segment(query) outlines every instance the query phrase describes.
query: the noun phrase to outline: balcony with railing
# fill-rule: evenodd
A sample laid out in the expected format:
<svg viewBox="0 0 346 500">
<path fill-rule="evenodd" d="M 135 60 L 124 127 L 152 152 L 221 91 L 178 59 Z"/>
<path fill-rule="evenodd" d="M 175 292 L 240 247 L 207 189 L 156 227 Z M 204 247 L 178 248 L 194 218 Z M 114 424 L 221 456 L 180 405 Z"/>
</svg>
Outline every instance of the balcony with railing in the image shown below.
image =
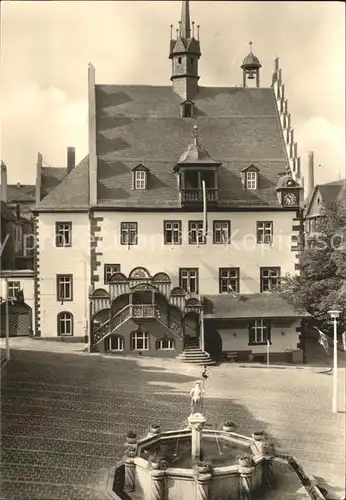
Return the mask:
<svg viewBox="0 0 346 500">
<path fill-rule="evenodd" d="M 203 203 L 203 190 L 198 188 L 186 188 L 181 190 L 181 199 L 182 203 Z M 206 198 L 207 202 L 217 202 L 218 198 L 218 188 L 206 188 Z"/>
</svg>

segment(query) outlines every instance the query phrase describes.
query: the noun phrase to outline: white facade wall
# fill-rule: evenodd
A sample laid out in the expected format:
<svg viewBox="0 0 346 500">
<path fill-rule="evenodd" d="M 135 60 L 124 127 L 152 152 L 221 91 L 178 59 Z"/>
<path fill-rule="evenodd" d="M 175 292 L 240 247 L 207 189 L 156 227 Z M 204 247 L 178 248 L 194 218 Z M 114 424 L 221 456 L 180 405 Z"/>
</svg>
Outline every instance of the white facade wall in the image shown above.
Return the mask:
<svg viewBox="0 0 346 500">
<path fill-rule="evenodd" d="M 94 217 L 104 219 L 97 224 L 102 228 L 96 235 L 102 239 L 96 245 L 99 281 L 94 288 L 102 287 L 109 288 L 104 283 L 104 264 L 120 264 L 122 272 L 127 276 L 135 266 L 144 266 L 153 275 L 158 272 L 166 272 L 172 280 L 172 286 L 179 286 L 179 267 L 199 267 L 199 290 L 202 295 L 219 294 L 219 267 L 240 267 L 240 293 L 258 293 L 260 289 L 260 267 L 281 267 L 281 275 L 294 272 L 296 254 L 291 249 L 291 241 L 293 220 L 296 216 L 295 212 L 208 212 L 208 229 L 212 232 L 213 220 L 230 220 L 232 239 L 229 245 L 213 244 L 211 234 L 206 245 L 188 245 L 188 220 L 202 220 L 202 213 L 185 213 L 159 212 L 155 213 L 98 211 L 94 213 Z M 64 310 L 74 314 L 74 336 L 83 336 L 89 305 L 88 297 L 90 281 L 90 222 L 88 213 L 40 213 L 38 221 L 39 254 L 40 316 L 40 329 L 42 337 L 57 337 L 57 315 Z M 165 220 L 182 220 L 183 240 L 182 245 L 164 245 L 163 229 Z M 56 279 L 57 274 L 73 274 L 73 301 L 66 301 L 63 305 L 57 300 Z M 72 222 L 72 247 L 55 247 L 55 232 L 56 222 Z M 129 247 L 120 243 L 120 222 L 138 222 L 138 244 Z M 273 221 L 274 237 L 272 245 L 256 243 L 256 221 Z M 287 337 L 281 340 L 287 344 Z"/>
<path fill-rule="evenodd" d="M 270 351 L 277 353 L 292 351 L 296 351 L 299 334 L 295 329 L 300 326 L 300 320 L 292 320 L 292 325 L 276 326 L 275 322 L 271 329 L 271 340 Z M 255 354 L 261 354 L 266 353 L 267 345 L 248 345 L 249 336 L 247 331 L 242 328 L 223 329 L 219 328 L 218 331 L 222 339 L 222 347 L 224 351 L 250 350 Z"/>
<path fill-rule="evenodd" d="M 55 213 L 51 214 L 40 213 L 38 221 L 39 257 L 40 312 L 40 329 L 42 337 L 57 337 L 57 316 L 60 312 L 67 311 L 74 315 L 74 337 L 80 337 L 84 336 L 85 321 L 88 317 L 88 290 L 90 282 L 90 241 L 89 218 L 88 213 Z M 73 301 L 65 301 L 63 305 L 57 299 L 57 274 L 73 274 Z M 55 247 L 55 234 L 56 222 L 72 222 L 72 247 Z"/>
<path fill-rule="evenodd" d="M 121 272 L 127 276 L 135 266 L 144 266 L 153 275 L 158 272 L 166 272 L 172 280 L 172 286 L 179 286 L 179 267 L 199 267 L 199 290 L 202 295 L 219 294 L 219 267 L 240 267 L 240 293 L 253 293 L 260 292 L 260 267 L 281 267 L 281 275 L 294 272 L 295 253 L 291 251 L 291 241 L 293 220 L 296 216 L 295 212 L 252 212 L 208 213 L 208 230 L 212 232 L 214 220 L 231 220 L 232 243 L 228 245 L 213 244 L 212 236 L 209 235 L 207 244 L 198 246 L 188 244 L 188 220 L 202 220 L 202 213 L 182 213 L 96 212 L 95 217 L 103 217 L 102 228 L 98 235 L 102 237 L 102 241 L 98 242 L 97 251 L 103 254 L 97 258 L 102 264 L 102 271 L 104 264 L 121 264 Z M 182 220 L 183 245 L 164 245 L 163 228 L 164 220 Z M 138 222 L 138 244 L 129 247 L 120 244 L 120 222 Z M 272 245 L 264 244 L 257 244 L 256 233 L 256 221 L 273 221 L 274 240 Z M 103 271 L 99 284 L 103 285 Z"/>
</svg>

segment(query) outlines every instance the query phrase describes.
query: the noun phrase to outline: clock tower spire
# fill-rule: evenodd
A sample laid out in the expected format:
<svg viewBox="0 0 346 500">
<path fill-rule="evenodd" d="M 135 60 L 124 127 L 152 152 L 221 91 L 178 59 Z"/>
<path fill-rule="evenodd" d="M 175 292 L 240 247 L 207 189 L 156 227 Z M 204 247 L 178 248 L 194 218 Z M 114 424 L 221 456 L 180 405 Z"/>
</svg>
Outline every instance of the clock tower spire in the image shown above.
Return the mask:
<svg viewBox="0 0 346 500">
<path fill-rule="evenodd" d="M 176 31 L 176 35 L 173 39 L 173 25 L 171 25 L 171 29 L 170 52 L 169 57 L 172 61 L 172 73 L 171 80 L 173 84 L 173 90 L 185 101 L 191 101 L 198 91 L 198 61 L 201 56 L 199 38 L 199 24 L 197 28 L 196 38 L 195 35 L 195 23 L 190 21 L 190 9 L 189 0 L 182 0 L 182 6 L 181 19 L 179 22 L 179 27 Z"/>
</svg>

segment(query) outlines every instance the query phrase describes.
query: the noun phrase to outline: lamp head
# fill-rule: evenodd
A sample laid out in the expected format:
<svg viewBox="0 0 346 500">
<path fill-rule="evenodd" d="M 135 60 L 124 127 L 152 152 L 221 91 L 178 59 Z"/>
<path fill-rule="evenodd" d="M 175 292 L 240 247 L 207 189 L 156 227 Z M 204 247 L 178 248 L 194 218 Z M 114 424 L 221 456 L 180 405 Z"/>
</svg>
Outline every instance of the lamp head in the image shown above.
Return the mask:
<svg viewBox="0 0 346 500">
<path fill-rule="evenodd" d="M 336 309 L 334 309 L 329 311 L 328 312 L 328 313 L 331 317 L 333 319 L 337 319 L 340 315 L 341 313 L 342 312 Z"/>
</svg>

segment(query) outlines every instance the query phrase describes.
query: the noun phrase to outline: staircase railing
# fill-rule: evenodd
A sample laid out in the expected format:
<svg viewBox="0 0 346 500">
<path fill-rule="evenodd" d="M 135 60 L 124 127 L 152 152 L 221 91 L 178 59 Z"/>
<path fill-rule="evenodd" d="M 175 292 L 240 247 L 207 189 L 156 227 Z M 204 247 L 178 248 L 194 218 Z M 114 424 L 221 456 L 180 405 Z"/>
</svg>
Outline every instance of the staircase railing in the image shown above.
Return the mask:
<svg viewBox="0 0 346 500">
<path fill-rule="evenodd" d="M 169 318 L 167 314 L 168 313 L 163 312 L 160 308 L 156 306 L 155 309 L 155 315 L 158 320 L 165 326 L 169 329 L 181 339 L 185 338 L 184 337 L 183 325 L 171 317 Z"/>
<path fill-rule="evenodd" d="M 131 306 L 127 305 L 116 313 L 112 318 L 108 320 L 104 323 L 93 333 L 92 338 L 92 346 L 98 342 L 103 338 L 111 331 L 118 327 L 127 320 L 130 316 L 130 307 Z"/>
</svg>

